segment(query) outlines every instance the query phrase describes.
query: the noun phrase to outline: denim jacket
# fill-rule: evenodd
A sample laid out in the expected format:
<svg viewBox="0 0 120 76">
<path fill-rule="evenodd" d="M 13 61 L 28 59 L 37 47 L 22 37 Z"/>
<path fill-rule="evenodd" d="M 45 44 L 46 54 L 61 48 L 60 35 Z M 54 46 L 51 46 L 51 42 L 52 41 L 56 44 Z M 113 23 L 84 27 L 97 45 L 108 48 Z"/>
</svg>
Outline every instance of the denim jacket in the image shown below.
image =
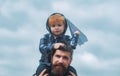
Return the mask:
<svg viewBox="0 0 120 76">
<path fill-rule="evenodd" d="M 60 42 L 65 40 L 66 41 L 71 45 L 73 49 L 75 49 L 77 45 L 78 38 L 79 36 L 75 34 L 74 34 L 72 38 L 69 38 L 71 37 L 67 35 L 63 35 L 55 39 L 52 34 L 48 33 L 49 34 L 45 34 L 43 38 L 40 39 L 39 49 L 42 55 L 40 61 L 41 62 L 51 63 L 50 62 L 50 58 L 51 56 L 50 55 L 53 49 L 53 44 L 56 43 Z"/>
</svg>

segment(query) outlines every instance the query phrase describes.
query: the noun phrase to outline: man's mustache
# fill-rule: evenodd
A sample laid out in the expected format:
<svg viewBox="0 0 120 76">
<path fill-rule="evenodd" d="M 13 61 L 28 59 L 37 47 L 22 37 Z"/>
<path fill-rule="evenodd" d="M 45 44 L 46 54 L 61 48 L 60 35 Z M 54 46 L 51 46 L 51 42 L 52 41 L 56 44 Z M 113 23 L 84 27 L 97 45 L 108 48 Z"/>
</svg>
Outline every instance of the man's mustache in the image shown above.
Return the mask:
<svg viewBox="0 0 120 76">
<path fill-rule="evenodd" d="M 55 66 L 60 66 L 64 68 L 67 68 L 63 65 L 65 64 L 59 63 L 54 65 Z"/>
</svg>

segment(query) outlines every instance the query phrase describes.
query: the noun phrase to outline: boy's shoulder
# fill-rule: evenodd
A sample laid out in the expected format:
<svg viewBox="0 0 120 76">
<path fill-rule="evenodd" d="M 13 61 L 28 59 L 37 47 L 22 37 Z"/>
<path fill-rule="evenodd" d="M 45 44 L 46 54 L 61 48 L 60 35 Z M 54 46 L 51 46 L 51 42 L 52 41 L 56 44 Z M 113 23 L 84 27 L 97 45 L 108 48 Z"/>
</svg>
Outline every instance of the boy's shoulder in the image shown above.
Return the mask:
<svg viewBox="0 0 120 76">
<path fill-rule="evenodd" d="M 64 35 L 65 37 L 70 38 L 70 36 L 68 35 Z"/>
<path fill-rule="evenodd" d="M 44 34 L 44 36 L 49 36 L 50 34 L 51 33 L 48 33 Z"/>
<path fill-rule="evenodd" d="M 65 40 L 66 39 L 70 39 L 71 37 L 68 35 L 64 35 Z"/>
<path fill-rule="evenodd" d="M 48 38 L 52 35 L 49 33 L 47 33 L 43 35 L 43 38 Z"/>
</svg>

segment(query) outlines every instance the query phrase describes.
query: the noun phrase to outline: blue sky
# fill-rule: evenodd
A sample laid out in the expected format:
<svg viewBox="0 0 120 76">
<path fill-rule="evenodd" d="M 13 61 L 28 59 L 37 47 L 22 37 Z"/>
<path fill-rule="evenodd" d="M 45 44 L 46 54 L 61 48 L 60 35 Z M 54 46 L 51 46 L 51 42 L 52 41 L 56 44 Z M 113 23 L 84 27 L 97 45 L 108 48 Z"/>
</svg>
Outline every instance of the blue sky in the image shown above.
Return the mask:
<svg viewBox="0 0 120 76">
<path fill-rule="evenodd" d="M 81 46 L 77 46 L 77 48 L 74 53 L 74 56 L 72 64 L 76 69 L 78 73 L 79 76 L 120 76 L 120 23 L 120 1 L 118 0 L 0 0 L 0 76 L 31 76 L 35 71 L 39 63 L 38 61 L 39 61 L 41 55 L 39 52 L 38 48 L 39 44 L 39 40 L 47 31 L 45 27 L 46 21 L 49 15 L 55 12 L 59 12 L 62 13 L 69 19 L 78 27 L 79 27 L 82 32 L 88 37 L 88 42 Z M 68 30 L 66 34 L 70 34 Z"/>
</svg>

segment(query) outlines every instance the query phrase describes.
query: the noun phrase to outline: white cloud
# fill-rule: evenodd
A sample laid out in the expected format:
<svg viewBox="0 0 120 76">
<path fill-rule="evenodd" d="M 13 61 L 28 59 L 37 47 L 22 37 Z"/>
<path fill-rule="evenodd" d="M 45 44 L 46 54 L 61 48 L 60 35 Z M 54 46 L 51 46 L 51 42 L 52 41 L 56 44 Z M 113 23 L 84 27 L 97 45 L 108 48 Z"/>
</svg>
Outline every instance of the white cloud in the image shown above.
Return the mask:
<svg viewBox="0 0 120 76">
<path fill-rule="evenodd" d="M 31 7 L 31 3 L 25 0 L 20 0 L 18 1 L 13 2 L 9 1 L 5 1 L 4 4 L 2 4 L 0 8 L 2 16 L 6 17 L 4 18 L 12 19 L 12 15 L 11 14 L 15 12 L 25 12 L 28 16 L 30 20 L 34 23 L 38 23 L 41 19 L 42 21 L 41 17 L 46 15 L 44 14 L 47 13 L 47 12 L 43 10 L 44 11 L 38 10 L 32 6 Z"/>
<path fill-rule="evenodd" d="M 77 54 L 74 56 L 74 60 L 72 61 L 75 61 L 71 63 L 77 68 L 77 70 L 84 68 L 88 68 L 91 69 L 89 68 L 96 70 L 113 70 L 114 71 L 119 70 L 120 64 L 120 58 L 108 59 L 100 58 L 99 56 L 99 58 L 95 55 L 89 52 L 85 52 Z"/>
<path fill-rule="evenodd" d="M 104 4 L 92 5 L 92 6 L 89 6 L 89 8 L 86 7 L 86 8 L 83 7 L 82 9 L 83 9 L 84 12 L 87 13 L 84 15 L 83 16 L 85 16 L 86 17 L 87 16 L 88 18 L 95 18 L 96 19 L 96 18 L 102 18 L 102 17 L 104 18 L 107 17 L 107 18 L 111 18 L 111 19 L 115 17 L 120 16 L 117 12 L 120 12 L 119 10 L 118 10 L 119 8 L 118 8 L 118 5 L 112 4 L 112 3 L 103 3 Z M 81 10 L 78 11 L 81 12 Z M 82 16 L 82 15 L 81 15 Z M 83 18 L 84 18 L 84 17 Z"/>
<path fill-rule="evenodd" d="M 39 34 L 39 30 L 38 30 L 33 27 L 29 25 L 28 27 L 27 25 L 22 27 L 21 27 L 16 31 L 9 30 L 5 28 L 0 28 L 0 34 L 1 38 L 9 38 L 18 39 L 22 40 L 20 39 L 24 40 L 22 39 L 27 40 L 29 39 L 30 41 L 32 38 L 32 41 L 35 37 L 36 39 L 36 35 L 38 37 L 37 35 Z"/>
<path fill-rule="evenodd" d="M 1 10 L 1 14 L 6 17 L 10 17 L 10 12 L 9 11 L 10 5 L 9 1 L 6 1 L 6 3 L 5 1 L 3 5 L 1 5 L 0 10 Z"/>
<path fill-rule="evenodd" d="M 91 44 L 89 45 L 98 45 L 105 51 L 109 51 L 110 53 L 110 51 L 114 52 L 118 52 L 120 41 L 119 43 L 120 39 L 120 36 L 118 34 L 110 32 L 111 33 L 107 32 L 102 31 L 104 30 L 100 30 L 90 29 L 92 30 L 87 30 L 87 34 L 89 41 L 87 42 Z"/>
<path fill-rule="evenodd" d="M 79 59 L 81 63 L 82 62 L 84 64 L 86 64 L 87 66 L 91 66 L 94 67 L 92 66 L 97 67 L 99 66 L 99 61 L 96 56 L 90 53 L 86 52 L 82 53 L 84 54 L 81 54 Z"/>
<path fill-rule="evenodd" d="M 64 1 L 55 1 L 57 2 L 53 2 L 52 7 L 55 11 L 62 11 L 67 12 L 65 11 L 70 11 L 71 7 L 69 3 Z"/>
</svg>

